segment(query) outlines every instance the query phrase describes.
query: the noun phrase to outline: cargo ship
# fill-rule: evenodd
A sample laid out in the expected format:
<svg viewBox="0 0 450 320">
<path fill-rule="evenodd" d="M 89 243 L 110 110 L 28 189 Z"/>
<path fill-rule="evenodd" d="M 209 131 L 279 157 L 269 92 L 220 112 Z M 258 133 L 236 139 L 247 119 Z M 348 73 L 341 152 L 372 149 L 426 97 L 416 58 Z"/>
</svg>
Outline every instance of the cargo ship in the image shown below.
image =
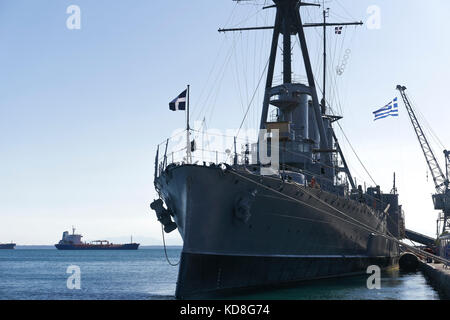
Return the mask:
<svg viewBox="0 0 450 320">
<path fill-rule="evenodd" d="M 15 243 L 1 244 L 0 242 L 0 250 L 11 250 L 15 249 L 16 245 Z"/>
<path fill-rule="evenodd" d="M 136 243 L 133 243 L 132 238 L 130 243 L 126 244 L 115 244 L 111 243 L 107 240 L 96 240 L 89 243 L 82 242 L 81 239 L 83 236 L 79 234 L 75 234 L 75 228 L 72 228 L 72 235 L 67 231 L 64 232 L 61 240 L 54 246 L 59 250 L 137 250 L 140 244 Z"/>
<path fill-rule="evenodd" d="M 156 153 L 154 185 L 159 198 L 150 205 L 167 233 L 177 229 L 184 241 L 175 296 L 180 299 L 210 296 L 220 292 L 290 285 L 309 280 L 365 273 L 370 265 L 386 268 L 397 264 L 400 253 L 399 240 L 403 238 L 404 215 L 395 186 L 390 193 L 383 193 L 377 184 L 366 188 L 357 184 L 348 166 L 334 127 L 343 118 L 336 115 L 325 95 L 325 77 L 320 101 L 305 35 L 305 28 L 336 26 L 336 34 L 344 23 L 329 23 L 325 20 L 327 13 L 324 8 L 324 23 L 303 23 L 301 13 L 304 7 L 318 5 L 296 0 L 273 0 L 272 5 L 265 7 L 276 10 L 274 26 L 222 30 L 218 31 L 272 30 L 273 34 L 260 122 L 260 134 L 258 143 L 244 146 L 246 151 L 238 154 L 235 141 L 234 154 L 228 150 L 227 162 L 192 161 L 189 120 L 189 94 L 176 102 L 186 103 L 188 117 L 186 155 L 176 161 L 168 147 L 170 139 L 159 147 Z M 296 81 L 292 76 L 292 49 L 294 41 L 299 43 L 306 80 Z M 277 50 L 282 46 L 282 84 L 273 84 Z M 275 115 L 269 119 L 269 107 Z M 273 155 L 267 160 L 268 151 Z"/>
</svg>

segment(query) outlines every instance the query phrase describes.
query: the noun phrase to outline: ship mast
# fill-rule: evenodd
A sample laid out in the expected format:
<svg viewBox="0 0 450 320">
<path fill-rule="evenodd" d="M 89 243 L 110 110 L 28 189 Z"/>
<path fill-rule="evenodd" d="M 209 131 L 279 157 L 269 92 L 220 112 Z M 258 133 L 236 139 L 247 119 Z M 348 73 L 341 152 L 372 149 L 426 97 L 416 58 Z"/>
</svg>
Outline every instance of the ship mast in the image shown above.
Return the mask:
<svg viewBox="0 0 450 320">
<path fill-rule="evenodd" d="M 280 35 L 283 35 L 283 84 L 292 84 L 292 50 L 291 46 L 292 42 L 291 36 L 298 36 L 307 78 L 307 90 L 312 100 L 313 111 L 320 138 L 320 149 L 316 151 L 320 154 L 320 160 L 326 167 L 332 167 L 332 158 L 331 154 L 335 151 L 332 144 L 333 137 L 337 145 L 337 140 L 333 131 L 326 120 L 333 118 L 331 122 L 341 118 L 326 116 L 326 67 L 327 63 L 326 46 L 326 35 L 327 27 L 335 26 L 358 25 L 362 25 L 362 22 L 333 23 L 327 22 L 328 13 L 328 9 L 323 9 L 323 23 L 313 23 L 303 24 L 300 12 L 301 7 L 308 6 L 313 6 L 320 7 L 320 4 L 308 3 L 297 0 L 273 0 L 274 4 L 269 6 L 264 7 L 264 9 L 272 8 L 276 8 L 276 14 L 274 26 L 237 28 L 229 29 L 219 29 L 219 32 L 239 31 L 250 30 L 262 30 L 273 29 L 272 41 L 263 104 L 262 113 L 260 123 L 260 129 L 266 129 L 269 107 L 271 103 L 271 94 L 273 87 L 273 82 L 278 46 Z M 310 27 L 322 27 L 324 33 L 323 46 L 324 44 L 323 63 L 323 99 L 319 102 L 315 81 L 305 35 L 304 29 Z M 349 171 L 344 158 L 344 170 L 349 176 L 353 188 L 355 188 L 354 183 Z M 342 153 L 338 145 L 337 150 L 343 159 Z M 332 138 L 330 140 L 329 129 L 331 133 Z"/>
<path fill-rule="evenodd" d="M 306 72 L 316 120 L 320 135 L 320 146 L 322 150 L 330 150 L 329 145 L 322 119 L 323 114 L 319 104 L 315 82 L 311 63 L 302 21 L 299 10 L 303 6 L 319 6 L 321 5 L 306 3 L 295 0 L 273 0 L 277 11 L 274 27 L 269 65 L 266 84 L 260 128 L 265 130 L 270 102 L 270 91 L 272 88 L 277 51 L 279 36 L 283 33 L 283 77 L 284 83 L 291 83 L 292 78 L 291 69 L 292 71 L 291 60 L 291 34 L 298 35 L 300 41 L 300 45 L 303 57 L 303 61 Z M 325 159 L 326 163 L 331 164 L 331 159 L 330 154 L 324 153 L 321 159 Z"/>
</svg>

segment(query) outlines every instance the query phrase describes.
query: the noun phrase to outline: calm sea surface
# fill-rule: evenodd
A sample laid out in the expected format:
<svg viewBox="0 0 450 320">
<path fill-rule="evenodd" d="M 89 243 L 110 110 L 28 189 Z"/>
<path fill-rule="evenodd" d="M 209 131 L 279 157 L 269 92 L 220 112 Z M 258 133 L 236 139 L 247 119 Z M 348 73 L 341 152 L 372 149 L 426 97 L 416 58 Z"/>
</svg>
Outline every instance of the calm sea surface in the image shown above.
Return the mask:
<svg viewBox="0 0 450 320">
<path fill-rule="evenodd" d="M 174 294 L 178 268 L 169 266 L 166 261 L 163 248 L 145 248 L 135 251 L 61 251 L 45 249 L 32 249 L 0 250 L 0 299 L 62 299 L 115 300 L 174 299 Z M 366 285 L 367 277 L 362 276 L 306 283 L 296 288 L 269 291 L 230 297 L 240 299 L 331 299 L 335 300 L 350 299 L 433 300 L 440 299 L 438 292 L 433 289 L 421 273 L 403 274 L 397 271 L 390 271 L 383 274 L 380 290 L 367 290 Z M 67 280 L 71 275 L 66 272 L 68 267 L 73 265 L 78 266 L 81 272 L 81 290 L 71 290 L 67 289 Z M 180 254 L 181 248 L 169 248 L 168 253 L 172 262 L 177 262 Z"/>
</svg>

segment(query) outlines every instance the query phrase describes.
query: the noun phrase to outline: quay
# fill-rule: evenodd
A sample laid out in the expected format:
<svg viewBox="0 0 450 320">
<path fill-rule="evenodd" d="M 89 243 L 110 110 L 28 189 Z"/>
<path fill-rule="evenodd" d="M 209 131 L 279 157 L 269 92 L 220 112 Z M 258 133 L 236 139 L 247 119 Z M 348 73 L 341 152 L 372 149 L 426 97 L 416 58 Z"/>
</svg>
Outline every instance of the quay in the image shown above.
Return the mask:
<svg viewBox="0 0 450 320">
<path fill-rule="evenodd" d="M 443 294 L 445 299 L 450 299 L 450 266 L 446 267 L 446 265 L 442 263 L 428 263 L 422 260 L 419 260 L 419 270 L 423 272 L 427 279 L 429 279 L 434 288 L 439 291 Z"/>
</svg>

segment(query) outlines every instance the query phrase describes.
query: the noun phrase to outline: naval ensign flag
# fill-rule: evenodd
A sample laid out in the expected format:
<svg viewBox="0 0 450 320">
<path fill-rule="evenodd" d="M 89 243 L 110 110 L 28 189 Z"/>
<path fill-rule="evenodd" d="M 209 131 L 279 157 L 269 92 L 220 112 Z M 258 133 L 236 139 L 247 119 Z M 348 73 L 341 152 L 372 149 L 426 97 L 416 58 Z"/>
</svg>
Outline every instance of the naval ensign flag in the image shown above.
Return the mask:
<svg viewBox="0 0 450 320">
<path fill-rule="evenodd" d="M 181 110 L 186 110 L 186 98 L 187 90 L 184 90 L 181 94 L 172 101 L 169 103 L 170 110 L 174 111 Z"/>
</svg>

